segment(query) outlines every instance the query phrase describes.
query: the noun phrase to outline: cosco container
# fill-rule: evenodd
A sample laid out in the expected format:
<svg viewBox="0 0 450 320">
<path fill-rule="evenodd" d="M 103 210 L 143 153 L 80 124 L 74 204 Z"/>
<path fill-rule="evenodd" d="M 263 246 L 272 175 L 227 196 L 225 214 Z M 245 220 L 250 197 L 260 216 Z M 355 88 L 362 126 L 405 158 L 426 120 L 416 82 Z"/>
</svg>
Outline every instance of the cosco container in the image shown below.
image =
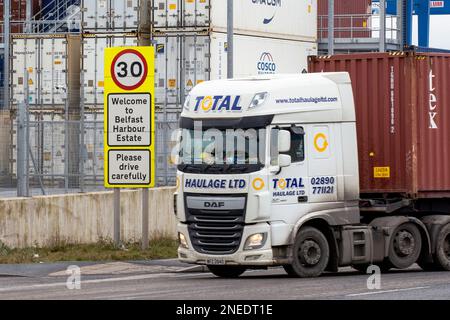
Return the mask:
<svg viewBox="0 0 450 320">
<path fill-rule="evenodd" d="M 163 36 L 154 36 L 153 41 L 156 48 L 156 73 L 155 77 L 156 87 L 155 99 L 157 104 L 168 106 L 178 106 L 182 103 L 184 98 L 196 84 L 208 80 L 225 79 L 227 74 L 227 37 L 226 33 L 197 34 L 193 35 L 186 33 L 177 35 L 167 34 Z M 307 72 L 307 56 L 317 54 L 317 44 L 309 42 L 295 41 L 237 35 L 234 38 L 235 61 L 234 66 L 234 77 L 243 77 L 261 74 L 298 73 Z"/>
<path fill-rule="evenodd" d="M 151 15 L 151 11 L 150 0 L 82 0 L 81 6 L 82 16 L 82 27 L 85 32 L 108 32 L 106 31 L 120 32 L 141 31 L 145 33 L 150 33 L 150 25 L 149 18 Z"/>
<path fill-rule="evenodd" d="M 11 61 L 10 65 L 11 69 L 11 102 L 14 105 L 24 102 L 27 97 L 30 107 L 47 106 L 64 106 L 67 98 L 68 84 L 68 37 L 64 36 L 22 36 L 12 38 Z"/>
<path fill-rule="evenodd" d="M 340 55 L 328 57 L 310 57 L 308 69 L 312 72 L 324 72 L 347 71 L 351 77 L 356 108 L 360 180 L 360 191 L 365 194 L 385 194 L 392 193 L 415 198 L 450 197 L 450 167 L 448 163 L 450 152 L 450 112 L 446 109 L 450 104 L 450 53 L 428 53 L 400 52 L 398 53 L 379 53 Z"/>
<path fill-rule="evenodd" d="M 236 34 L 270 37 L 306 41 L 317 41 L 317 0 L 272 0 L 268 1 L 262 0 L 246 0 L 244 1 L 234 1 L 234 28 Z M 221 0 L 153 0 L 152 23 L 152 31 L 169 30 L 208 30 L 214 32 L 226 32 L 227 24 L 227 1 Z"/>
</svg>

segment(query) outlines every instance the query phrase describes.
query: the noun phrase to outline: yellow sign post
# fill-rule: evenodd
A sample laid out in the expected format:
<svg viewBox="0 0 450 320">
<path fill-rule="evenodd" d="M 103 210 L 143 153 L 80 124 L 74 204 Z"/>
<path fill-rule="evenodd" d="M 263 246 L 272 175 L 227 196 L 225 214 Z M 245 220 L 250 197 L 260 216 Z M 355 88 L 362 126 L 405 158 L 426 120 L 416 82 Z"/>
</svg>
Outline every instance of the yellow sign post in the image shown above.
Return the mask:
<svg viewBox="0 0 450 320">
<path fill-rule="evenodd" d="M 149 188 L 155 186 L 155 157 L 154 153 L 155 147 L 155 134 L 154 79 L 154 47 L 119 47 L 117 48 L 109 48 L 105 49 L 104 118 L 104 140 L 105 166 L 104 185 L 108 188 Z"/>
</svg>

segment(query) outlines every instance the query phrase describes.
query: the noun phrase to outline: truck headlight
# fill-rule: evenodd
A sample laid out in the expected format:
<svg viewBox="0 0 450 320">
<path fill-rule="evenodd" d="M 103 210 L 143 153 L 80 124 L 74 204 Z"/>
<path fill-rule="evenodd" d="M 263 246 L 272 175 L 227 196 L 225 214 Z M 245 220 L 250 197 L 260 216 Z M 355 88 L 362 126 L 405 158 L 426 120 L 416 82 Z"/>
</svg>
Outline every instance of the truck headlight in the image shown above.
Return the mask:
<svg viewBox="0 0 450 320">
<path fill-rule="evenodd" d="M 268 96 L 268 94 L 267 92 L 263 92 L 261 93 L 257 93 L 252 100 L 249 106 L 249 109 L 252 109 L 260 106 L 264 104 Z"/>
<path fill-rule="evenodd" d="M 244 250 L 253 250 L 262 248 L 264 246 L 267 239 L 267 233 L 256 233 L 258 234 L 254 234 L 248 237 L 245 243 Z"/>
<path fill-rule="evenodd" d="M 179 242 L 180 246 L 186 249 L 189 249 L 188 243 L 186 238 L 183 233 L 178 233 Z"/>
</svg>

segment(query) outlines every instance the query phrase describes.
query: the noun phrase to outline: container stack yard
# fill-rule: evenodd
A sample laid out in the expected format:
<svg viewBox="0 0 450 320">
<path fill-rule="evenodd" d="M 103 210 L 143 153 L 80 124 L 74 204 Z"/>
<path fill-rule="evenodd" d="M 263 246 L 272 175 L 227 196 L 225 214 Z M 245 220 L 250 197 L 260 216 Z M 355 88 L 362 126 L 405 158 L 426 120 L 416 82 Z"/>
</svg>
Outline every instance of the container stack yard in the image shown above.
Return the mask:
<svg viewBox="0 0 450 320">
<path fill-rule="evenodd" d="M 24 107 L 27 111 L 29 126 L 27 133 L 30 152 L 26 161 L 27 178 L 35 193 L 43 193 L 45 189 L 83 191 L 102 188 L 103 174 L 104 51 L 106 47 L 154 45 L 156 54 L 155 78 L 157 186 L 175 185 L 176 167 L 172 160 L 171 153 L 175 143 L 172 138 L 186 96 L 195 85 L 207 80 L 226 78 L 227 36 L 226 1 L 204 0 L 167 1 L 159 0 L 107 0 L 100 1 L 78 0 L 50 0 L 40 2 L 40 6 L 34 9 L 32 21 L 12 24 L 22 27 L 12 30 L 10 53 L 10 103 L 7 115 L 2 116 L 10 128 L 3 133 L 2 172 L 6 173 L 2 185 L 8 188 L 17 184 L 17 142 L 18 110 Z M 236 5 L 234 26 L 235 57 L 234 76 L 239 77 L 262 74 L 307 72 L 307 57 L 317 54 L 317 4 L 316 0 L 290 1 L 251 1 Z"/>
<path fill-rule="evenodd" d="M 17 115 L 20 108 L 26 108 L 29 122 L 27 133 L 30 152 L 26 161 L 29 183 L 33 186 L 37 186 L 43 194 L 46 188 L 81 190 L 96 188 L 102 185 L 103 177 L 103 109 L 104 49 L 113 46 L 127 46 L 148 45 L 150 40 L 148 20 L 150 7 L 149 1 L 142 0 L 128 1 L 101 1 L 51 0 L 42 2 L 40 9 L 31 19 L 29 32 L 12 32 L 10 53 L 10 102 L 11 134 L 7 143 L 9 147 L 7 152 L 9 161 L 8 170 L 11 186 L 16 183 L 18 173 L 17 168 Z"/>
</svg>

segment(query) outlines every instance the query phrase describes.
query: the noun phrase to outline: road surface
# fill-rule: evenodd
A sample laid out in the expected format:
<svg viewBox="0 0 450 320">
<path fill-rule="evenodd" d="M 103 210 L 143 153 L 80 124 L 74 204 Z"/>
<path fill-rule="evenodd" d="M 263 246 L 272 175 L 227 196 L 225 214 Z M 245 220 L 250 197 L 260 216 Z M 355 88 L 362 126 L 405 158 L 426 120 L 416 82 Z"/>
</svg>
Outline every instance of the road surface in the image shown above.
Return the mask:
<svg viewBox="0 0 450 320">
<path fill-rule="evenodd" d="M 106 264 L 86 264 L 81 267 L 81 289 L 68 290 L 66 283 L 67 277 L 65 270 L 67 265 L 21 267 L 0 267 L 0 299 L 149 299 L 192 300 L 212 299 L 217 300 L 326 299 L 342 300 L 349 299 L 445 299 L 450 300 L 450 272 L 424 272 L 418 267 L 413 267 L 405 271 L 392 271 L 387 274 L 381 274 L 381 289 L 369 290 L 367 286 L 368 275 L 361 274 L 350 268 L 344 268 L 338 273 L 328 273 L 318 278 L 310 279 L 301 279 L 289 278 L 280 267 L 267 270 L 248 271 L 238 279 L 220 279 L 207 272 L 180 272 L 180 266 L 159 265 L 140 263 L 108 263 Z M 16 275 L 12 270 L 19 270 Z"/>
</svg>

